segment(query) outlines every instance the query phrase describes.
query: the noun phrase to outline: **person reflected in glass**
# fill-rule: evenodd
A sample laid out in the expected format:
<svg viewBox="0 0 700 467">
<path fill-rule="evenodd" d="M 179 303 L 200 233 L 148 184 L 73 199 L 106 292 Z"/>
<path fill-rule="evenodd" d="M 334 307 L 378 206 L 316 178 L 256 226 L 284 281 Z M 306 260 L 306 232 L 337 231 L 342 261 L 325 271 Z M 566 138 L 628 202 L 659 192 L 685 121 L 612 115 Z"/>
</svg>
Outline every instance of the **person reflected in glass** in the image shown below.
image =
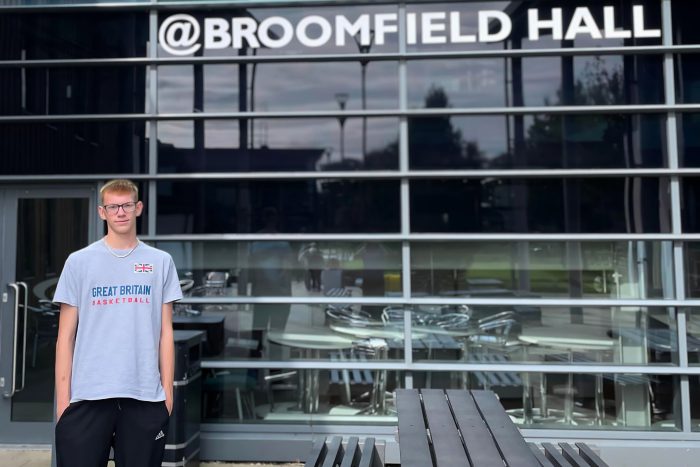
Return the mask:
<svg viewBox="0 0 700 467">
<path fill-rule="evenodd" d="M 322 253 L 318 247 L 316 242 L 312 242 L 300 250 L 299 258 L 300 262 L 306 267 L 305 284 L 308 291 L 321 291 L 321 286 L 322 273 L 325 261 Z"/>
<path fill-rule="evenodd" d="M 364 296 L 385 296 L 385 269 L 387 262 L 387 253 L 381 243 L 367 242 L 360 250 L 359 255 L 362 259 L 363 263 L 362 292 Z"/>
<path fill-rule="evenodd" d="M 251 242 L 249 261 L 250 267 L 249 278 L 252 296 L 256 297 L 275 296 L 292 296 L 292 274 L 293 253 L 290 243 L 284 240 L 264 240 Z M 253 318 L 253 330 L 257 331 L 269 329 L 285 329 L 290 310 L 289 304 L 255 304 Z M 272 207 L 266 207 L 263 211 L 263 228 L 256 233 L 267 234 L 278 233 L 278 211 Z"/>
</svg>

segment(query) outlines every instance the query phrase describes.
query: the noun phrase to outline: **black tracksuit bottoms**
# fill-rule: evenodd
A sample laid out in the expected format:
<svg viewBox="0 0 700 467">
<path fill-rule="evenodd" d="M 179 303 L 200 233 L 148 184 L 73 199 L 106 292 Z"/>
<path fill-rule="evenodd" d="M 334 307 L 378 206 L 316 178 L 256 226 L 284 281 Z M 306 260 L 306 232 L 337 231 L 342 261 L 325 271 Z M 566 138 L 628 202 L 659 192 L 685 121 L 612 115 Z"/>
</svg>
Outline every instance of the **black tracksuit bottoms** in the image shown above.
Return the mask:
<svg viewBox="0 0 700 467">
<path fill-rule="evenodd" d="M 55 428 L 57 467 L 105 467 L 108 463 L 110 448 L 114 446 L 114 459 L 116 467 L 160 467 L 163 460 L 169 417 L 165 402 L 150 402 L 127 398 L 112 398 L 110 399 L 81 401 L 70 404 L 65 410 L 58 421 Z"/>
</svg>

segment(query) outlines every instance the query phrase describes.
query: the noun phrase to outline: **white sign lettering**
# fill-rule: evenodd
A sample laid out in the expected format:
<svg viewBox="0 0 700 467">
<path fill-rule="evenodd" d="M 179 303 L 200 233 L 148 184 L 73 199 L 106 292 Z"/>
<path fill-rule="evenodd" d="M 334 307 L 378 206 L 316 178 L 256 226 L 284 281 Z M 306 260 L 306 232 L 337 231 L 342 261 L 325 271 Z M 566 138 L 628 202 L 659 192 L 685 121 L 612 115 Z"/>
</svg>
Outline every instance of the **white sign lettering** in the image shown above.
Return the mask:
<svg viewBox="0 0 700 467">
<path fill-rule="evenodd" d="M 192 55 L 201 49 L 212 50 L 268 47 L 274 49 L 286 47 L 295 40 L 304 47 L 316 48 L 331 44 L 341 47 L 357 39 L 361 46 L 382 45 L 399 32 L 399 18 L 397 13 L 362 14 L 352 19 L 340 14 L 329 19 L 318 15 L 304 16 L 294 24 L 289 19 L 279 16 L 268 17 L 259 22 L 250 17 L 209 17 L 202 20 L 202 24 L 190 14 L 177 14 L 167 17 L 160 26 L 158 37 L 160 46 L 170 54 L 178 56 Z M 636 5 L 632 7 L 632 29 L 625 29 L 616 23 L 616 12 L 613 6 L 602 7 L 603 16 L 597 16 L 587 7 L 577 7 L 565 24 L 562 8 L 527 9 L 526 35 L 530 41 L 538 41 L 543 36 L 548 36 L 557 41 L 565 40 L 570 41 L 583 37 L 599 40 L 604 39 L 661 38 L 661 30 L 649 28 L 645 22 L 644 6 Z M 508 40 L 512 33 L 514 19 L 504 12 L 497 10 L 476 11 L 476 31 L 464 31 L 463 13 L 458 11 L 435 11 L 406 14 L 405 32 L 407 44 L 447 44 L 488 43 Z"/>
</svg>

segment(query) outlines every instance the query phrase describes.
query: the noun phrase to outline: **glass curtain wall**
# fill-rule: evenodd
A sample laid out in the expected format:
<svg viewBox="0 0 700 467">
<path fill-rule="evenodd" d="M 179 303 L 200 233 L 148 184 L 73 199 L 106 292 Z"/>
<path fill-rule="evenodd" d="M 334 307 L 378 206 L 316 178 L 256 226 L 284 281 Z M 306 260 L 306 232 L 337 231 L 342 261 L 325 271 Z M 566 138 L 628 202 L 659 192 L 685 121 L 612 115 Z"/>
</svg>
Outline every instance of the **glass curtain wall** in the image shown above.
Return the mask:
<svg viewBox="0 0 700 467">
<path fill-rule="evenodd" d="M 175 328 L 204 330 L 203 422 L 218 429 L 247 429 L 251 425 L 392 425 L 397 420 L 391 392 L 400 387 L 484 388 L 496 391 L 514 420 L 524 428 L 692 432 L 700 426 L 696 397 L 700 330 L 693 328 L 700 292 L 697 193 L 700 187 L 694 140 L 698 124 L 696 54 L 689 48 L 675 54 L 673 45 L 698 45 L 695 2 L 651 0 L 581 1 L 514 1 L 303 4 L 272 8 L 255 2 L 179 2 L 176 9 L 136 3 L 128 8 L 0 9 L 0 155 L 0 181 L 35 175 L 55 183 L 80 176 L 99 183 L 110 173 L 138 179 L 148 206 L 139 229 L 142 239 L 172 254 L 186 298 L 175 308 Z M 533 7 L 545 18 L 561 14 L 564 34 L 543 27 L 537 39 L 528 33 L 528 10 Z M 210 19 L 219 36 L 183 55 L 187 32 Z M 494 41 L 503 25 L 493 11 L 510 17 L 511 33 Z M 169 32 L 177 13 L 193 23 Z"/>
</svg>

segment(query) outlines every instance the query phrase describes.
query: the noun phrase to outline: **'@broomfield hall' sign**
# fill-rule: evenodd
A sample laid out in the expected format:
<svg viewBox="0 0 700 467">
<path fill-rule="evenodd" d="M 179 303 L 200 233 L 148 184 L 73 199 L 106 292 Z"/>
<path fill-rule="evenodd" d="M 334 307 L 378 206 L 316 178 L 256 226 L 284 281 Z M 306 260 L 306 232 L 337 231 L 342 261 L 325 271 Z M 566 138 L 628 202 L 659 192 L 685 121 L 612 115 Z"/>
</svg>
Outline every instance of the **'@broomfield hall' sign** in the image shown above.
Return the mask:
<svg viewBox="0 0 700 467">
<path fill-rule="evenodd" d="M 378 13 L 374 14 L 361 14 L 353 18 L 337 15 L 329 19 L 318 15 L 308 15 L 294 22 L 280 16 L 271 16 L 259 21 L 251 16 L 231 17 L 207 17 L 200 20 L 188 14 L 175 14 L 164 18 L 159 29 L 159 44 L 168 53 L 179 56 L 191 55 L 203 48 L 207 50 L 253 48 L 283 48 L 295 40 L 304 47 L 315 48 L 330 45 L 341 47 L 356 37 L 361 45 L 383 45 L 391 34 L 398 34 L 399 13 Z M 597 39 L 656 38 L 662 35 L 660 29 L 649 29 L 645 23 L 644 6 L 632 6 L 632 25 L 626 29 L 617 24 L 615 6 L 602 7 L 602 17 L 594 15 L 588 7 L 577 7 L 565 22 L 562 8 L 527 9 L 526 36 L 533 42 L 545 34 L 555 40 L 573 40 L 581 36 Z M 458 44 L 500 42 L 508 39 L 513 30 L 513 20 L 508 14 L 498 10 L 484 10 L 475 12 L 476 30 L 469 33 L 464 31 L 462 11 L 438 11 L 406 14 L 406 39 L 408 44 Z"/>
</svg>

